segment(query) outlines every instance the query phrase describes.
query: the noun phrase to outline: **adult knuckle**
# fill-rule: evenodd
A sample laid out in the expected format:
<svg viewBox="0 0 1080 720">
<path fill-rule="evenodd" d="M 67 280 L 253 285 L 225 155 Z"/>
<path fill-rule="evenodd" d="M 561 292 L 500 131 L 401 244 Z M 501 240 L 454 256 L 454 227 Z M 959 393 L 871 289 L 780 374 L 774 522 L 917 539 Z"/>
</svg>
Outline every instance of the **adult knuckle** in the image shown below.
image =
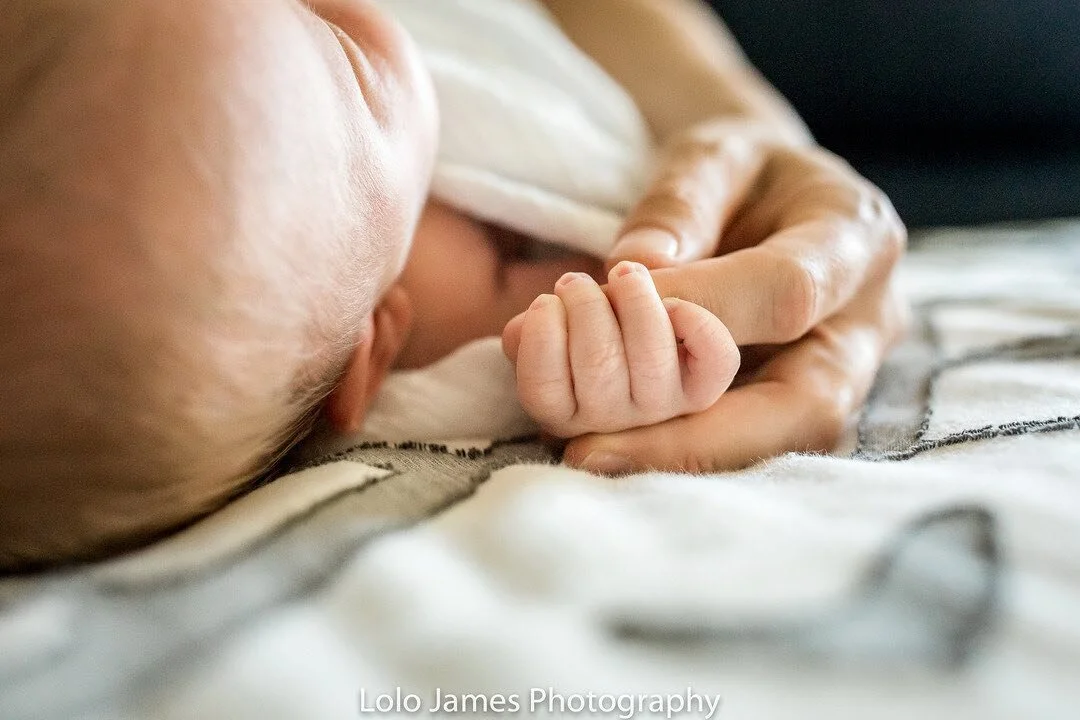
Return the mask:
<svg viewBox="0 0 1080 720">
<path fill-rule="evenodd" d="M 822 148 L 786 147 L 779 148 L 774 152 L 771 165 L 778 177 L 782 177 L 802 188 L 820 188 L 851 187 L 850 179 L 853 175 L 851 168 L 843 159 Z"/>
<path fill-rule="evenodd" d="M 712 122 L 696 124 L 676 136 L 668 142 L 666 154 L 670 163 L 676 164 L 685 163 L 695 164 L 721 157 L 730 152 L 733 146 L 737 148 L 749 142 L 746 133 L 733 132 L 736 128 L 729 123 Z"/>
<path fill-rule="evenodd" d="M 723 153 L 725 147 L 726 137 L 710 128 L 697 126 L 671 140 L 667 148 L 666 157 L 668 165 L 680 166 L 684 164 L 695 164 L 703 160 Z"/>
<path fill-rule="evenodd" d="M 861 206 L 860 216 L 868 227 L 880 236 L 883 258 L 889 267 L 895 265 L 907 250 L 908 236 L 907 229 L 891 202 L 884 192 L 867 181 L 864 200 Z"/>
<path fill-rule="evenodd" d="M 908 243 L 908 233 L 906 227 L 893 210 L 894 219 L 886 227 L 884 235 L 884 245 L 885 257 L 889 267 L 895 266 L 902 258 L 907 251 Z"/>
<path fill-rule="evenodd" d="M 773 300 L 773 327 L 776 334 L 775 342 L 791 342 L 805 335 L 811 328 L 817 317 L 821 294 L 821 281 L 818 271 L 808 262 L 801 259 L 783 255 L 777 262 L 775 288 Z"/>
</svg>

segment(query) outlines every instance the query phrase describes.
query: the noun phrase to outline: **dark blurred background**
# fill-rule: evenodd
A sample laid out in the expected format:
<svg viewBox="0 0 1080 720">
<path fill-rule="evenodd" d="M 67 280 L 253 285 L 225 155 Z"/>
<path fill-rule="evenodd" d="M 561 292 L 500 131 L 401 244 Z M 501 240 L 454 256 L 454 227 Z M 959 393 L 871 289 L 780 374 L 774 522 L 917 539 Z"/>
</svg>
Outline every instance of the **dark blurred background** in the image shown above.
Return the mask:
<svg viewBox="0 0 1080 720">
<path fill-rule="evenodd" d="M 840 154 L 887 192 L 910 227 L 1080 215 L 1080 0 L 710 0 L 754 63 L 797 108 L 821 144 Z"/>
</svg>

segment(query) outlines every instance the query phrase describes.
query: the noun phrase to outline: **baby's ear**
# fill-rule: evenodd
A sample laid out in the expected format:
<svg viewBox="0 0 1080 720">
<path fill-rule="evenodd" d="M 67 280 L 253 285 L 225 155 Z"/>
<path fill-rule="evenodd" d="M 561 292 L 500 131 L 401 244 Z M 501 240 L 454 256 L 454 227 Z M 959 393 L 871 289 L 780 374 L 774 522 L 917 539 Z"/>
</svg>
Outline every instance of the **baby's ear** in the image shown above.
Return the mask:
<svg viewBox="0 0 1080 720">
<path fill-rule="evenodd" d="M 333 430 L 342 433 L 357 433 L 361 428 L 368 409 L 408 338 L 412 319 L 412 306 L 407 294 L 400 285 L 394 285 L 384 295 L 374 310 L 365 317 L 361 340 L 352 353 L 340 380 L 327 399 L 325 412 Z"/>
</svg>

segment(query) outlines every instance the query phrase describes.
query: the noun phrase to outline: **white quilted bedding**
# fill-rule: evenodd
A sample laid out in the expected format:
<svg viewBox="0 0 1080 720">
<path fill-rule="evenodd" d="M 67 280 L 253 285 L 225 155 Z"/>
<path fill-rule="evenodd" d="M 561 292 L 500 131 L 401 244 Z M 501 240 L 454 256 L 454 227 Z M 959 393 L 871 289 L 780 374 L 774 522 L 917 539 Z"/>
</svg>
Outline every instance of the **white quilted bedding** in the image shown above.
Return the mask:
<svg viewBox="0 0 1080 720">
<path fill-rule="evenodd" d="M 123 718 L 322 719 L 376 716 L 380 693 L 416 694 L 426 708 L 435 696 L 473 694 L 464 716 L 706 717 L 736 718 L 1073 718 L 1080 703 L 1080 349 L 1080 221 L 1023 227 L 942 231 L 918 238 L 903 275 L 918 310 L 918 327 L 882 373 L 870 404 L 847 449 L 834 457 L 790 455 L 741 473 L 696 477 L 652 474 L 612 482 L 551 465 L 543 449 L 525 441 L 479 447 L 358 447 L 267 485 L 201 524 L 140 554 L 65 575 L 0 581 L 0 718 Z"/>
</svg>

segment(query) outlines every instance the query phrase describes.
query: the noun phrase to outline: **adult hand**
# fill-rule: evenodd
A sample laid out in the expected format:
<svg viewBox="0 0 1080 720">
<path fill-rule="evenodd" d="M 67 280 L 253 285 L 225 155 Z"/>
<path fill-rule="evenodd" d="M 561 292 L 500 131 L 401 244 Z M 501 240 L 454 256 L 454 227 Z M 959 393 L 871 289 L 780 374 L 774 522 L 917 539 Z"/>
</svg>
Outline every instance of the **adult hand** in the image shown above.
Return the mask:
<svg viewBox="0 0 1080 720">
<path fill-rule="evenodd" d="M 630 215 L 608 263 L 631 259 L 649 266 L 660 295 L 677 297 L 708 308 L 724 322 L 743 352 L 743 365 L 735 385 L 706 411 L 619 433 L 584 435 L 568 443 L 564 458 L 568 464 L 597 472 L 622 473 L 650 468 L 699 472 L 733 469 L 788 451 L 828 451 L 834 447 L 865 398 L 886 352 L 904 331 L 908 310 L 895 285 L 894 269 L 906 246 L 906 232 L 887 197 L 840 159 L 821 148 L 790 144 L 751 123 L 719 121 L 697 126 L 670 147 L 657 179 Z"/>
</svg>

